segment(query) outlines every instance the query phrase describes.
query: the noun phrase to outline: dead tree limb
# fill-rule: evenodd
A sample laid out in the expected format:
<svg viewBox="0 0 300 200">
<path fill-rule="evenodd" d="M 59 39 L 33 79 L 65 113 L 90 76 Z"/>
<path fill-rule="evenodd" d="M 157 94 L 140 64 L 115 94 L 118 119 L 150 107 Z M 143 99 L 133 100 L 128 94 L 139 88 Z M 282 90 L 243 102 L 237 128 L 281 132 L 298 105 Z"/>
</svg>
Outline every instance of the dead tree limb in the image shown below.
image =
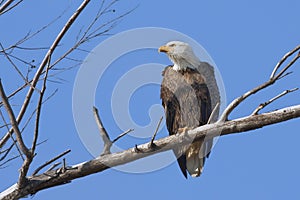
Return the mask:
<svg viewBox="0 0 300 200">
<path fill-rule="evenodd" d="M 35 129 L 34 131 L 32 144 L 31 149 L 33 155 L 35 152 L 36 147 L 39 133 L 40 123 L 41 112 L 43 101 L 44 96 L 46 89 L 46 84 L 47 82 L 49 69 L 51 61 L 51 55 L 48 60 L 48 67 L 47 65 L 45 76 L 44 76 L 42 88 L 40 92 L 38 101 L 36 111 Z"/>
<path fill-rule="evenodd" d="M 7 0 L 0 8 L 0 13 L 1 15 L 3 11 L 12 3 L 13 3 L 14 0 Z"/>
<path fill-rule="evenodd" d="M 108 134 L 106 130 L 103 125 L 103 124 L 99 115 L 98 109 L 95 107 L 93 107 L 93 111 L 96 122 L 101 136 L 104 143 L 104 146 L 103 151 L 101 155 L 109 154 L 111 153 L 110 148 L 111 150 L 112 143 Z"/>
<path fill-rule="evenodd" d="M 282 57 L 282 58 L 274 68 L 270 77 L 269 80 L 262 84 L 250 90 L 234 100 L 227 106 L 225 110 L 222 114 L 218 122 L 222 122 L 228 120 L 228 117 L 233 110 L 242 102 L 249 97 L 262 90 L 270 86 L 280 79 L 284 77 L 287 70 L 299 59 L 300 55 L 300 45 L 299 45 L 294 48 L 294 49 L 290 51 Z M 278 72 L 278 71 L 289 57 L 294 56 L 292 55 L 296 54 L 292 60 L 284 67 Z"/>
<path fill-rule="evenodd" d="M 3 88 L 1 80 L 0 81 L 0 95 L 7 112 L 9 116 L 10 120 L 10 122 L 13 128 L 16 135 L 16 139 L 19 146 L 23 154 L 27 156 L 28 157 L 30 157 L 31 154 L 29 150 L 26 146 L 21 135 L 21 132 L 18 126 L 18 124 L 13 111 L 8 100 Z"/>
<path fill-rule="evenodd" d="M 134 147 L 121 152 L 104 154 L 92 160 L 69 167 L 64 164 L 63 170 L 52 170 L 45 172 L 47 173 L 27 177 L 26 182 L 21 189 L 17 183 L 1 193 L 0 194 L 0 198 L 5 199 L 15 199 L 30 195 L 44 189 L 68 183 L 72 180 L 95 173 L 103 171 L 109 168 L 128 163 L 138 159 L 142 158 L 161 152 L 169 150 L 179 145 L 190 145 L 190 138 L 196 140 L 205 137 L 212 138 L 225 135 L 248 131 L 260 128 L 268 125 L 277 123 L 300 117 L 300 105 L 285 108 L 267 113 L 252 115 L 242 118 L 229 121 L 225 120 L 232 111 L 234 109 L 244 100 L 251 95 L 267 87 L 283 76 L 286 70 L 295 63 L 295 61 L 300 57 L 298 53 L 293 60 L 289 63 L 273 78 L 261 85 L 249 91 L 229 104 L 229 105 L 222 114 L 221 120 L 220 120 L 215 123 L 204 125 L 188 131 L 187 134 L 178 134 L 156 140 L 155 143 L 156 148 L 151 148 L 151 141 L 141 145 L 137 145 Z M 106 131 L 105 131 L 107 139 L 111 142 Z M 101 121 L 99 119 L 101 127 L 105 130 Z"/>
<path fill-rule="evenodd" d="M 66 150 L 66 151 L 62 153 L 57 156 L 56 156 L 43 164 L 44 165 L 39 166 L 33 173 L 32 176 L 36 175 L 40 170 L 49 165 L 60 158 L 71 152 L 71 150 L 70 149 Z"/>
<path fill-rule="evenodd" d="M 113 143 L 114 143 L 124 136 L 133 131 L 133 129 L 130 129 L 124 132 L 119 135 L 113 140 L 111 140 L 105 128 L 104 127 L 101 119 L 97 108 L 95 107 L 93 107 L 94 118 L 95 118 L 100 134 L 102 139 L 104 143 L 104 147 L 102 152 L 101 155 L 111 154 L 109 153 L 111 153 L 110 149 L 111 149 Z"/>
<path fill-rule="evenodd" d="M 20 0 L 14 4 L 15 5 L 9 6 L 16 0 L 7 0 L 0 8 L 0 15 L 2 15 L 7 12 L 11 10 L 20 4 L 23 0 Z"/>
<path fill-rule="evenodd" d="M 27 109 L 29 103 L 33 94 L 34 90 L 33 88 L 35 87 L 39 80 L 46 66 L 49 59 L 56 48 L 67 32 L 73 24 L 80 14 L 88 4 L 91 0 L 84 0 L 82 3 L 75 12 L 69 19 L 55 39 L 45 56 L 40 65 L 31 83 L 32 87 L 30 87 L 28 91 L 17 118 L 16 119 L 17 122 L 20 123 Z M 4 146 L 4 145 L 10 137 L 10 133 L 9 132 L 1 139 L 0 144 L 0 148 Z M 9 131 L 12 133 L 13 131 L 14 130 Z"/>
<path fill-rule="evenodd" d="M 58 169 L 53 169 L 59 165 L 55 163 L 50 169 L 41 174 L 37 174 L 40 170 L 65 154 L 64 153 L 47 162 L 35 171 L 31 177 L 27 175 L 28 170 L 34 156 L 38 136 L 39 122 L 42 101 L 49 69 L 75 49 L 82 43 L 107 32 L 112 27 L 116 24 L 114 22 L 125 15 L 122 15 L 93 30 L 89 28 L 95 25 L 93 21 L 80 40 L 61 57 L 50 66 L 50 58 L 57 47 L 74 22 L 91 0 L 83 0 L 82 3 L 61 30 L 45 55 L 32 80 L 27 82 L 27 77 L 22 76 L 26 83 L 25 87 L 30 84 L 27 94 L 17 117 L 15 117 L 0 81 L 0 93 L 2 100 L 10 119 L 12 127 L 0 141 L 0 148 L 2 148 L 13 132 L 16 136 L 16 141 L 22 152 L 26 156 L 22 166 L 18 183 L 15 184 L 0 194 L 0 199 L 17 199 L 37 193 L 39 191 L 52 187 L 68 183 L 75 179 L 95 173 L 103 171 L 109 168 L 128 163 L 154 154 L 173 149 L 177 145 L 190 145 L 190 137 L 196 140 L 205 137 L 211 138 L 225 135 L 248 131 L 260 128 L 265 126 L 300 117 L 300 105 L 298 105 L 267 113 L 258 114 L 258 111 L 253 115 L 238 119 L 228 121 L 228 117 L 235 108 L 248 97 L 268 87 L 287 75 L 287 70 L 300 58 L 300 46 L 298 46 L 284 56 L 274 68 L 269 80 L 257 87 L 247 92 L 230 103 L 223 113 L 219 121 L 190 130 L 185 134 L 178 134 L 159 139 L 154 141 L 157 130 L 150 142 L 136 146 L 118 153 L 111 153 L 110 149 L 113 143 L 123 136 L 127 134 L 130 130 L 123 133 L 114 140 L 112 142 L 103 125 L 96 109 L 94 107 L 94 114 L 105 144 L 104 153 L 96 158 L 86 162 L 71 166 L 67 166 L 67 161 L 63 159 L 63 166 Z M 45 77 L 37 108 L 37 114 L 35 131 L 31 149 L 28 149 L 25 145 L 18 126 L 22 119 L 38 83 L 45 72 Z M 110 5 L 113 5 L 118 0 L 113 0 L 103 12 L 111 12 Z M 7 0 L 8 5 L 6 8 L 0 7 L 0 15 L 3 10 L 6 10 L 13 1 Z M 284 95 L 284 94 L 269 100 L 270 103 Z M 98 32 L 102 27 L 107 26 L 109 24 L 108 29 Z M 291 56 L 295 57 L 288 63 L 283 66 Z M 2 50 L 9 60 L 8 54 L 5 54 L 5 50 L 3 47 Z M 152 148 L 154 143 L 156 148 Z M 98 15 L 101 16 L 101 11 Z M 14 66 L 13 62 L 10 63 Z"/>
<path fill-rule="evenodd" d="M 257 115 L 259 111 L 266 107 L 268 105 L 280 98 L 284 96 L 289 93 L 293 92 L 299 89 L 300 88 L 293 88 L 295 89 L 286 90 L 278 95 L 269 100 L 265 102 L 260 104 L 253 112 L 252 115 Z"/>
<path fill-rule="evenodd" d="M 163 117 L 160 118 L 155 131 L 151 139 L 150 144 L 151 147 L 155 147 L 154 141 L 160 126 L 163 119 Z"/>
<path fill-rule="evenodd" d="M 72 166 L 72 170 L 67 170 L 64 172 L 56 170 L 51 170 L 46 173 L 34 176 L 28 177 L 28 184 L 20 190 L 18 189 L 16 184 L 1 193 L 0 194 L 0 199 L 15 199 L 23 197 L 27 195 L 34 194 L 42 190 L 52 187 L 68 183 L 72 180 L 92 174 L 100 172 L 112 167 L 128 163 L 154 154 L 172 149 L 175 145 L 189 145 L 189 138 L 199 139 L 205 137 L 215 137 L 217 133 L 221 133 L 221 136 L 254 130 L 272 124 L 274 124 L 300 117 L 300 105 L 294 106 L 267 113 L 256 115 L 254 115 L 222 123 L 209 124 L 189 130 L 187 134 L 178 134 L 169 136 L 155 141 L 156 147 L 155 149 L 150 147 L 150 142 L 143 144 L 137 146 L 140 151 L 135 151 L 135 147 L 129 149 L 121 152 L 104 155 L 89 161 Z"/>
<path fill-rule="evenodd" d="M 0 94 L 1 98 L 9 116 L 11 125 L 15 133 L 17 142 L 19 147 L 22 152 L 26 157 L 20 170 L 18 185 L 19 188 L 23 187 L 23 186 L 26 182 L 26 178 L 30 163 L 31 163 L 33 156 L 32 152 L 27 148 L 24 142 L 17 122 L 13 111 L 8 100 L 3 88 L 1 81 L 0 79 Z"/>
</svg>

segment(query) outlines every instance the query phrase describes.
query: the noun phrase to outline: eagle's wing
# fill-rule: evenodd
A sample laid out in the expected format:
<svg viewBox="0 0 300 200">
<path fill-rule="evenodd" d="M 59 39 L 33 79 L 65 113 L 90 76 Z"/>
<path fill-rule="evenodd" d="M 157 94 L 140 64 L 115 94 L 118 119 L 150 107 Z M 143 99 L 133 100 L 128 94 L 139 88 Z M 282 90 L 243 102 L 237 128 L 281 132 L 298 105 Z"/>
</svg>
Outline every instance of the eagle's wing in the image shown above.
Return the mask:
<svg viewBox="0 0 300 200">
<path fill-rule="evenodd" d="M 215 73 L 214 67 L 209 64 L 210 63 L 204 62 L 200 62 L 200 64 L 195 68 L 201 73 L 199 74 L 203 75 L 206 80 L 206 83 L 210 94 L 211 102 L 211 108 L 214 109 L 218 103 L 220 104 L 221 102 L 220 91 L 217 82 L 216 78 Z M 211 121 L 212 122 L 216 122 L 218 118 L 220 105 L 219 107 L 218 106 L 216 110 L 215 111 L 214 115 Z"/>
<path fill-rule="evenodd" d="M 163 74 L 164 78 L 161 87 L 161 94 L 162 104 L 165 110 L 166 120 L 167 127 L 170 135 L 176 134 L 180 128 L 193 128 L 201 125 L 206 124 L 211 112 L 211 104 L 209 92 L 204 79 L 196 70 L 189 71 L 187 74 L 183 74 L 173 71 L 170 66 L 164 70 Z M 187 169 L 191 175 L 199 176 L 201 172 L 205 157 L 199 154 L 203 154 L 200 149 L 203 141 L 195 141 L 187 150 L 180 146 L 173 149 L 174 153 L 177 158 L 180 168 L 185 177 L 187 177 Z"/>
<path fill-rule="evenodd" d="M 203 75 L 206 80 L 206 83 L 210 94 L 211 102 L 211 109 L 214 110 L 214 115 L 209 117 L 211 117 L 210 123 L 216 122 L 218 119 L 221 101 L 220 92 L 217 82 L 214 67 L 209 64 L 210 63 L 204 62 L 200 62 L 198 66 L 195 68 L 199 71 L 201 75 Z M 214 140 L 205 138 L 204 141 L 205 141 L 203 146 L 202 147 L 202 151 L 206 157 L 208 157 L 210 153 L 213 146 L 213 141 Z M 218 106 L 216 105 L 219 104 Z"/>
<path fill-rule="evenodd" d="M 164 108 L 165 112 L 166 120 L 166 125 L 170 135 L 176 134 L 179 128 L 180 123 L 176 123 L 176 121 L 179 121 L 180 111 L 180 106 L 179 102 L 174 93 L 172 90 L 174 88 L 174 84 L 168 80 L 172 79 L 171 78 L 169 74 L 170 70 L 171 70 L 171 66 L 167 66 L 163 72 L 163 81 L 161 85 L 161 94 L 162 104 Z M 186 179 L 187 178 L 186 163 L 186 158 L 182 148 L 174 148 L 173 151 L 177 159 L 177 161 L 182 172 Z"/>
</svg>

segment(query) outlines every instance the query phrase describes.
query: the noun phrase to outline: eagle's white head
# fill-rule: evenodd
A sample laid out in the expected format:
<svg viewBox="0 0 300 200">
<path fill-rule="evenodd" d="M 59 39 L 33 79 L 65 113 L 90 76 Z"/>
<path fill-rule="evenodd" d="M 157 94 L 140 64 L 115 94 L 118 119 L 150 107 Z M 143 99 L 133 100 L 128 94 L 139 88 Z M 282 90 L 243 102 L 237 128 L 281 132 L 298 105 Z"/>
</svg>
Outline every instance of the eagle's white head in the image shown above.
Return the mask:
<svg viewBox="0 0 300 200">
<path fill-rule="evenodd" d="M 173 63 L 173 69 L 176 71 L 182 70 L 186 70 L 188 68 L 192 68 L 192 69 L 196 68 L 197 65 L 199 65 L 200 61 L 195 55 L 191 47 L 186 43 L 179 41 L 172 41 L 165 44 L 167 45 L 161 46 L 158 50 L 159 52 L 163 52 L 167 54 L 169 58 Z"/>
</svg>

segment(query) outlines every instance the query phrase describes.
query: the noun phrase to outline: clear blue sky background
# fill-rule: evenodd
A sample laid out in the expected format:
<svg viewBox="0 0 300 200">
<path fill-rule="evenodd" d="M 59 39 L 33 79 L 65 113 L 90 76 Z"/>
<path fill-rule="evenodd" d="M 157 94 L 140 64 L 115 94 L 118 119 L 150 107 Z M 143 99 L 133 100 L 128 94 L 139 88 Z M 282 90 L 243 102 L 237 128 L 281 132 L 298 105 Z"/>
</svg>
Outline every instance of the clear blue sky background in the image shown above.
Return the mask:
<svg viewBox="0 0 300 200">
<path fill-rule="evenodd" d="M 299 119 L 245 133 L 227 136 L 220 138 L 205 166 L 205 170 L 201 178 L 184 180 L 176 163 L 155 172 L 140 174 L 125 173 L 112 169 L 76 180 L 69 184 L 41 191 L 32 198 L 44 200 L 57 199 L 188 199 L 196 198 L 201 199 L 300 199 L 299 182 L 300 178 L 299 145 Z M 117 33 L 134 28 L 153 26 L 173 29 L 192 37 L 206 49 L 217 65 L 223 78 L 227 94 L 227 102 L 265 81 L 269 76 L 274 66 L 283 55 L 298 44 L 300 40 L 299 17 L 300 2 L 296 0 L 281 1 L 238 0 L 222 1 L 154 1 L 123 0 L 115 6 L 116 15 L 139 5 L 131 14 L 125 17 L 122 21 L 111 33 Z M 46 160 L 69 148 L 73 150 L 67 157 L 67 163 L 71 165 L 93 158 L 81 142 L 77 133 L 72 115 L 72 90 L 78 67 L 57 76 L 54 80 L 58 77 L 65 80 L 61 83 L 49 83 L 48 95 L 57 88 L 59 89 L 56 95 L 44 105 L 40 140 L 48 139 L 47 143 L 39 146 L 34 166 L 38 166 Z M 34 32 L 52 20 L 68 7 L 65 15 L 51 27 L 25 45 L 34 47 L 49 46 L 66 20 L 81 2 L 77 0 L 63 1 L 25 1 L 12 12 L 0 17 L 0 42 L 5 46 L 9 46 L 30 31 Z M 271 88 L 245 102 L 232 114 L 231 118 L 241 117 L 251 113 L 256 106 L 286 89 L 299 87 L 299 63 L 293 67 L 294 73 Z M 135 105 L 131 107 L 134 118 L 141 124 L 148 124 L 148 110 L 152 103 L 160 103 L 158 87 L 144 87 L 148 94 L 146 102 L 137 91 Z M 102 91 L 97 91 L 96 104 L 103 112 L 103 120 L 109 132 L 116 134 L 120 131 L 111 119 L 108 107 L 110 96 Z M 62 47 L 58 49 L 57 56 L 63 48 L 73 44 L 75 34 L 91 19 L 95 6 L 93 1 L 83 14 L 78 22 L 62 42 Z M 21 84 L 21 80 L 7 63 L 1 61 L 0 77 L 8 93 Z M 1 191 L 13 184 L 17 179 L 17 170 L 20 166 L 20 161 L 14 161 L 6 169 L 0 169 L 0 187 Z M 284 97 L 264 110 L 267 111 L 281 108 L 285 106 L 299 104 L 299 91 Z M 38 64 L 44 52 L 28 52 L 21 55 L 28 60 L 35 59 Z M 91 50 L 107 37 L 103 37 L 99 41 L 89 43 L 85 46 L 85 50 Z M 141 65 L 145 60 L 141 54 L 131 55 L 128 59 L 136 59 Z M 126 143 L 126 137 L 118 142 L 120 146 L 123 142 L 130 147 L 139 142 Z M 80 59 L 84 59 L 87 53 L 78 51 L 75 55 Z M 16 111 L 21 103 L 17 96 L 14 100 Z M 161 54 L 159 59 L 165 64 L 171 63 Z M 68 61 L 58 67 L 69 67 Z M 167 136 L 166 132 L 161 131 L 160 137 Z M 153 55 L 146 62 L 157 57 Z M 106 79 L 103 85 L 111 83 Z M 1 135 L 5 132 L 1 128 Z M 29 125 L 28 134 L 31 130 Z"/>
</svg>

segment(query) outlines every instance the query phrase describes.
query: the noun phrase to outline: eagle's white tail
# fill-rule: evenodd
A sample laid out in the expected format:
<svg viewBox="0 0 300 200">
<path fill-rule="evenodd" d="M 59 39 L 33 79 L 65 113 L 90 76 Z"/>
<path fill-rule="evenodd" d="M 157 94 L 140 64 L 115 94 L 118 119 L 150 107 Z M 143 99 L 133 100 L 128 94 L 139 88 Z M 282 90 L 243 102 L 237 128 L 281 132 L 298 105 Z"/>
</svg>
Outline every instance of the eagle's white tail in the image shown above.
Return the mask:
<svg viewBox="0 0 300 200">
<path fill-rule="evenodd" d="M 203 168 L 205 160 L 205 155 L 203 156 L 199 147 L 201 146 L 202 142 L 203 141 L 196 141 L 198 142 L 193 142 L 186 152 L 186 168 L 189 173 L 192 177 L 196 177 L 200 176 L 203 170 Z"/>
</svg>

